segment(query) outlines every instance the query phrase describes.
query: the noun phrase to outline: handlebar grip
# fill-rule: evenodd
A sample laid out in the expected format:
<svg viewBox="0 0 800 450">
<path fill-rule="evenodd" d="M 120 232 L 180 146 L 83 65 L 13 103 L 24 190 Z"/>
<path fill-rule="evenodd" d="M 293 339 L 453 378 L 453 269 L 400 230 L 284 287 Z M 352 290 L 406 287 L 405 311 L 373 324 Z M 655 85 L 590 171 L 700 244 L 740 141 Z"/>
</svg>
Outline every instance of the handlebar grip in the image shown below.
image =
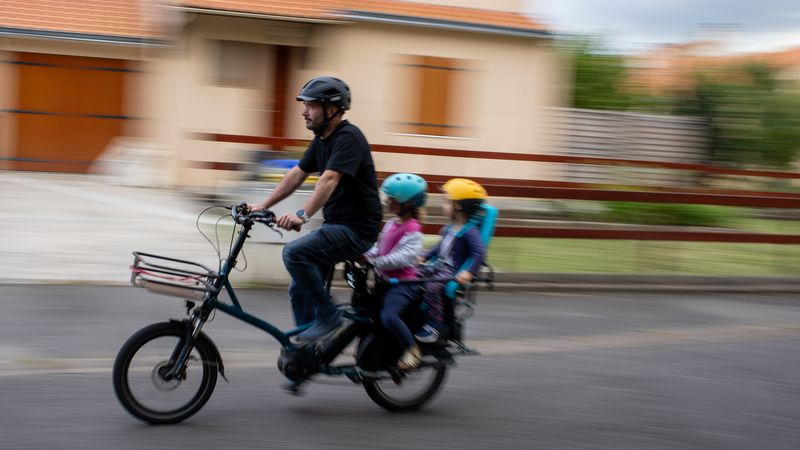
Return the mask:
<svg viewBox="0 0 800 450">
<path fill-rule="evenodd" d="M 270 224 L 274 223 L 276 215 L 272 211 L 266 210 L 259 210 L 251 212 L 249 217 L 254 220 L 260 222 L 267 223 L 265 224 Z"/>
</svg>

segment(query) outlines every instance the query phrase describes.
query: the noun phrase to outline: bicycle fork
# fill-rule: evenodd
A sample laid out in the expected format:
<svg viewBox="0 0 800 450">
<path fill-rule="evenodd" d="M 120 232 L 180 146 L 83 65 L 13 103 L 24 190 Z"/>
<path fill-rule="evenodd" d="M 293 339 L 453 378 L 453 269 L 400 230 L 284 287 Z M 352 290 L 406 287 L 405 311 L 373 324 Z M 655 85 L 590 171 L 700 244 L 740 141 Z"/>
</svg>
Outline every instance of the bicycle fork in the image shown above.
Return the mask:
<svg viewBox="0 0 800 450">
<path fill-rule="evenodd" d="M 167 382 L 175 379 L 181 379 L 183 375 L 189 355 L 199 334 L 202 327 L 206 321 L 200 312 L 194 312 L 189 320 L 183 323 L 187 323 L 184 336 L 177 344 L 170 358 L 173 363 L 169 371 L 163 377 Z"/>
</svg>

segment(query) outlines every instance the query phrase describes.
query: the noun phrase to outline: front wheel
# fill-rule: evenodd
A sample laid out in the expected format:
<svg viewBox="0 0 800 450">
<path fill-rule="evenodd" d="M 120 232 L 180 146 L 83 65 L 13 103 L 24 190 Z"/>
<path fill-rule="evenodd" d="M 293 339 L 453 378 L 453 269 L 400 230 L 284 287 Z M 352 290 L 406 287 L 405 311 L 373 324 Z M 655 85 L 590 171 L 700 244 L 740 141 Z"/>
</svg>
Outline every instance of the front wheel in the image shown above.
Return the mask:
<svg viewBox="0 0 800 450">
<path fill-rule="evenodd" d="M 402 373 L 396 372 L 389 377 L 373 378 L 367 378 L 363 379 L 363 385 L 369 397 L 378 405 L 389 411 L 396 412 L 417 410 L 430 400 L 437 392 L 446 378 L 447 366 L 434 364 L 422 366 L 414 371 Z"/>
<path fill-rule="evenodd" d="M 217 368 L 216 353 L 209 343 L 201 339 L 196 340 L 183 368 L 178 371 L 178 376 L 171 379 L 165 376 L 173 367 L 172 355 L 177 355 L 185 339 L 185 324 L 177 322 L 166 322 L 150 325 L 140 330 L 128 339 L 118 353 L 113 367 L 113 382 L 116 395 L 125 409 L 133 415 L 149 423 L 158 424 L 177 423 L 195 414 L 208 400 L 213 392 L 217 378 Z"/>
</svg>

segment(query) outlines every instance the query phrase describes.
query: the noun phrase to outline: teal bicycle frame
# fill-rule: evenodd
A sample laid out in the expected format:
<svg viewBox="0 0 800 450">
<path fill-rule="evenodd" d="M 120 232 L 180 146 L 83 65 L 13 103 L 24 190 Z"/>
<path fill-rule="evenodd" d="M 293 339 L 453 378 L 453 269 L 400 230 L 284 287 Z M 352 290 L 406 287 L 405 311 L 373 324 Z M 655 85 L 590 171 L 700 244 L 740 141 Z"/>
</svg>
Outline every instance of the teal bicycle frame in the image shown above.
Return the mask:
<svg viewBox="0 0 800 450">
<path fill-rule="evenodd" d="M 237 259 L 242 250 L 252 228 L 256 221 L 248 217 L 234 216 L 241 226 L 239 233 L 218 273 L 202 265 L 188 261 L 135 252 L 134 274 L 133 283 L 149 288 L 159 287 L 176 288 L 185 290 L 190 288 L 172 282 L 149 279 L 144 282 L 136 281 L 136 273 L 159 273 L 168 275 L 189 277 L 199 283 L 198 279 L 202 278 L 203 287 L 194 289 L 198 292 L 202 292 L 204 297 L 200 306 L 196 308 L 194 300 L 186 300 L 187 308 L 190 314 L 185 338 L 180 341 L 172 356 L 175 363 L 165 378 L 170 379 L 177 376 L 184 364 L 203 326 L 212 312 L 218 310 L 256 327 L 269 334 L 281 344 L 283 354 L 307 349 L 291 343 L 290 338 L 308 328 L 309 323 L 284 332 L 272 324 L 247 312 L 242 306 L 229 279 L 230 274 L 237 263 Z M 318 372 L 330 375 L 345 375 L 354 380 L 360 379 L 360 373 L 356 365 L 339 366 L 335 367 L 328 365 L 348 343 L 367 327 L 375 325 L 372 320 L 356 311 L 345 310 L 342 315 L 351 321 L 350 330 L 314 356 L 319 358 Z M 206 273 L 185 270 L 144 262 L 143 258 L 153 258 L 202 268 Z M 230 298 L 230 303 L 218 299 L 224 288 Z M 223 376 L 221 357 L 219 357 L 220 372 Z M 326 287 L 330 289 L 330 276 Z"/>
</svg>

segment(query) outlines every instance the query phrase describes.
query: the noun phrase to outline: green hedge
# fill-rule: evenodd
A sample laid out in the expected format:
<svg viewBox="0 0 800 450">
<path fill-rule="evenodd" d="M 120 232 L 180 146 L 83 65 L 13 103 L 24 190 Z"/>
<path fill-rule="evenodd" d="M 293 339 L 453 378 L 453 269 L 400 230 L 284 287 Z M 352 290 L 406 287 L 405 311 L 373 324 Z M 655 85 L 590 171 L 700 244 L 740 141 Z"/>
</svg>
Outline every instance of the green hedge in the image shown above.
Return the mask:
<svg viewBox="0 0 800 450">
<path fill-rule="evenodd" d="M 664 225 L 714 227 L 724 226 L 739 216 L 737 209 L 728 207 L 707 205 L 659 203 L 620 202 L 603 202 L 606 211 L 602 214 L 602 218 L 609 221 L 627 223 L 632 223 L 652 225 Z"/>
</svg>

